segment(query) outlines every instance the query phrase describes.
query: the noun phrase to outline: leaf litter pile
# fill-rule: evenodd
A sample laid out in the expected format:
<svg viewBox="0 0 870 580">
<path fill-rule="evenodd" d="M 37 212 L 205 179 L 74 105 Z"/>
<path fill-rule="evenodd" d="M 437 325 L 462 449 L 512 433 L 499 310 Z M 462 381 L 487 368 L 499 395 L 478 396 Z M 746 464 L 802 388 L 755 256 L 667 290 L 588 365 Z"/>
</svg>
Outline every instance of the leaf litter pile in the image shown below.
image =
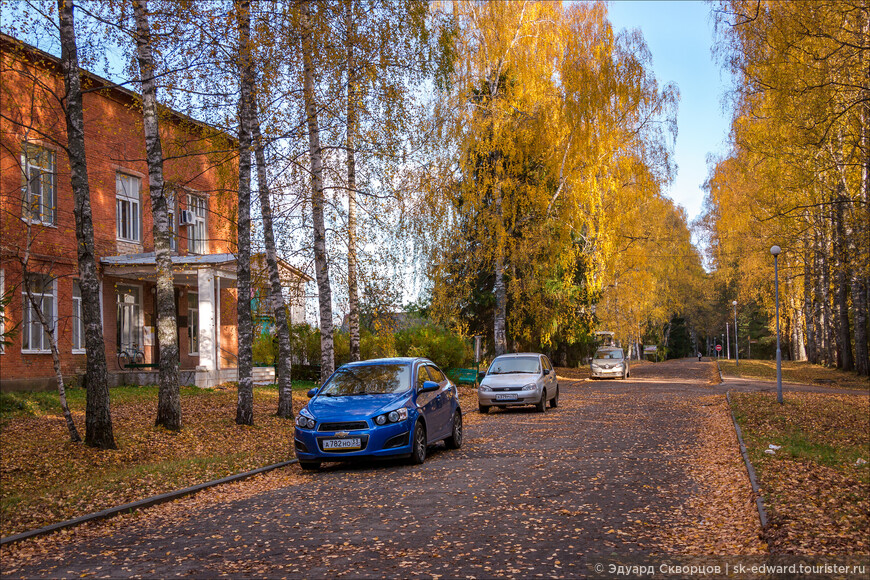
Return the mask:
<svg viewBox="0 0 870 580">
<path fill-rule="evenodd" d="M 771 552 L 777 554 L 870 554 L 870 468 L 870 399 L 862 395 L 841 395 L 787 392 L 782 406 L 776 403 L 775 395 L 770 393 L 732 394 L 733 407 L 741 427 L 751 460 L 756 471 L 770 521 L 767 537 Z"/>
</svg>

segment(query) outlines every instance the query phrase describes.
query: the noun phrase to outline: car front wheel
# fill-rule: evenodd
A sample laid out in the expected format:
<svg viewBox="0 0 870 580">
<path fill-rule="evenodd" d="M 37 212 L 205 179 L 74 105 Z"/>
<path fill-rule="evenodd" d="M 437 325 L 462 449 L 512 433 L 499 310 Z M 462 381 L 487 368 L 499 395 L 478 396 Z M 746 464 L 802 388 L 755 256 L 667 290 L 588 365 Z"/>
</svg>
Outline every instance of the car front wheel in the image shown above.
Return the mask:
<svg viewBox="0 0 870 580">
<path fill-rule="evenodd" d="M 543 414 L 546 410 L 547 402 L 547 397 L 546 390 L 543 390 L 541 398 L 539 402 L 536 406 L 536 411 Z"/>
<path fill-rule="evenodd" d="M 461 447 L 463 439 L 463 427 L 461 411 L 457 409 L 454 414 L 451 435 L 445 441 L 446 446 L 450 449 L 458 449 Z"/>
<path fill-rule="evenodd" d="M 425 429 L 421 422 L 417 422 L 415 426 L 413 434 L 412 447 L 411 462 L 415 464 L 423 464 L 426 458 L 427 444 Z"/>
<path fill-rule="evenodd" d="M 318 470 L 320 467 L 320 462 L 304 462 L 300 461 L 299 463 L 300 467 L 304 470 Z"/>
<path fill-rule="evenodd" d="M 489 411 L 490 407 L 485 405 L 479 404 L 479 413 L 482 414 L 487 414 Z"/>
<path fill-rule="evenodd" d="M 554 396 L 550 401 L 550 408 L 554 408 L 558 407 L 559 389 L 558 385 L 557 384 L 556 391 Z"/>
</svg>

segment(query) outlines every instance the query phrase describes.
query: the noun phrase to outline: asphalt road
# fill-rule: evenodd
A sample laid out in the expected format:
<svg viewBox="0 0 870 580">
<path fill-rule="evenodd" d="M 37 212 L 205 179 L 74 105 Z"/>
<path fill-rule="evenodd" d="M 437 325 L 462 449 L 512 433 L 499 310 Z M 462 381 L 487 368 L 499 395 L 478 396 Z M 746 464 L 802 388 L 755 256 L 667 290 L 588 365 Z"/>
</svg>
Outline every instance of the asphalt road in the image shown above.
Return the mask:
<svg viewBox="0 0 870 580">
<path fill-rule="evenodd" d="M 530 409 L 498 411 L 483 416 L 472 410 L 467 414 L 465 445 L 455 452 L 436 446 L 423 466 L 412 466 L 397 462 L 350 465 L 333 464 L 312 475 L 299 472 L 296 484 L 201 509 L 151 527 L 134 521 L 113 527 L 110 535 L 85 540 L 60 543 L 50 556 L 13 571 L 12 577 L 242 576 L 247 577 L 400 577 L 423 576 L 468 577 L 586 577 L 588 556 L 596 554 L 643 554 L 667 552 L 654 533 L 680 518 L 693 517 L 683 509 L 697 487 L 686 467 L 696 436 L 692 401 L 720 390 L 707 385 L 708 363 L 685 360 L 637 367 L 628 381 L 561 381 L 560 406 L 541 415 Z"/>
</svg>

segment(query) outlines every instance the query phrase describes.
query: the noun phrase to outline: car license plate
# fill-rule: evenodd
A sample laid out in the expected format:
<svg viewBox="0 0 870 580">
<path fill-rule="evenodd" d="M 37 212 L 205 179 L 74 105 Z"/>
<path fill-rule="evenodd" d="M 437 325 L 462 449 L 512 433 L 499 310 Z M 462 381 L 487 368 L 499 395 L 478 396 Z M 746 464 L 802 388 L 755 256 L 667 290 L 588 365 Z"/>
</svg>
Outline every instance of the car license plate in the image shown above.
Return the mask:
<svg viewBox="0 0 870 580">
<path fill-rule="evenodd" d="M 346 439 L 328 439 L 323 441 L 323 450 L 332 449 L 357 449 L 361 448 L 361 438 L 348 438 Z"/>
<path fill-rule="evenodd" d="M 517 395 L 515 394 L 497 394 L 495 398 L 497 400 L 507 400 L 505 401 L 513 400 L 517 400 Z"/>
</svg>

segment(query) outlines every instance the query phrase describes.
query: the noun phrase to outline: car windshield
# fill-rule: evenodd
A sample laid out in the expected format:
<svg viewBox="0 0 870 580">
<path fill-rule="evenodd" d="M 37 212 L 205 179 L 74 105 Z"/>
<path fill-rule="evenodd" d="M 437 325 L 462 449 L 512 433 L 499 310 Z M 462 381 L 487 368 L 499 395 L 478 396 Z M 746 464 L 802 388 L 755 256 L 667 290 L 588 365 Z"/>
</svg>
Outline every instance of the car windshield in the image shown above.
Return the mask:
<svg viewBox="0 0 870 580">
<path fill-rule="evenodd" d="M 540 374 L 540 364 L 539 357 L 533 356 L 526 356 L 524 357 L 512 357 L 496 358 L 491 365 L 488 371 L 487 375 L 523 373 L 529 373 Z"/>
<path fill-rule="evenodd" d="M 596 352 L 594 359 L 623 359 L 624 357 L 622 350 L 609 350 L 601 349 Z"/>
<path fill-rule="evenodd" d="M 346 396 L 399 393 L 410 389 L 411 364 L 371 364 L 369 365 L 349 365 L 339 368 L 324 387 L 320 394 L 327 396 Z"/>
</svg>

